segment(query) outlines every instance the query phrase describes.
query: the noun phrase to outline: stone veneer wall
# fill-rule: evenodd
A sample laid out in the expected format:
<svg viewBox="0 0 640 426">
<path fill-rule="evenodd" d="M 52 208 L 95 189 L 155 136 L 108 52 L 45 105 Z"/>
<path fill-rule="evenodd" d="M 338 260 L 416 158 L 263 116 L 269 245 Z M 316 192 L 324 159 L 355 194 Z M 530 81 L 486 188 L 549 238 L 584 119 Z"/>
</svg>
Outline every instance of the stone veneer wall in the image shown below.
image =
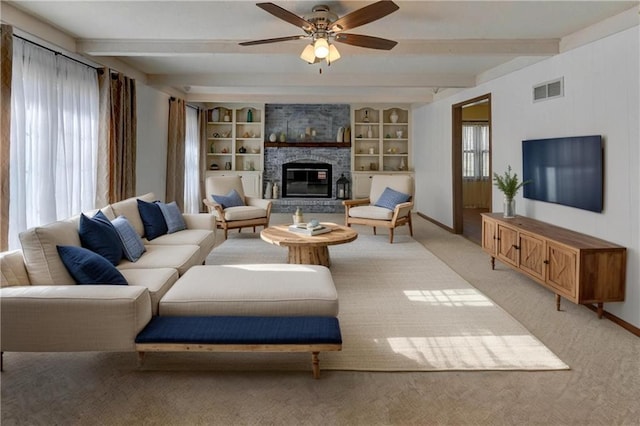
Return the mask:
<svg viewBox="0 0 640 426">
<path fill-rule="evenodd" d="M 325 162 L 332 165 L 332 198 L 280 198 L 273 201 L 272 212 L 294 212 L 297 207 L 301 207 L 303 212 L 316 213 L 331 213 L 344 211 L 340 200 L 335 200 L 336 190 L 335 183 L 342 173 L 351 181 L 351 163 L 350 148 L 318 147 L 295 147 L 296 142 L 336 142 L 339 128 L 350 126 L 350 104 L 265 104 L 265 141 L 273 132 L 280 141 L 280 133 L 285 133 L 287 142 L 291 143 L 291 147 L 265 148 L 263 183 L 265 191 L 267 182 L 276 183 L 281 187 L 282 183 L 282 164 L 290 162 Z M 315 131 L 315 137 L 305 136 L 305 131 L 310 128 Z"/>
<path fill-rule="evenodd" d="M 350 126 L 350 104 L 265 104 L 265 141 L 273 132 L 279 139 L 281 133 L 285 133 L 287 142 L 303 141 L 336 142 L 339 128 Z M 304 135 L 307 128 L 315 130 L 316 134 L 313 138 L 305 138 Z"/>
<path fill-rule="evenodd" d="M 266 188 L 267 182 L 276 183 L 281 187 L 282 183 L 282 164 L 290 162 L 325 162 L 332 165 L 332 199 L 320 198 L 289 198 L 274 200 L 272 211 L 277 212 L 284 212 L 295 211 L 295 206 L 301 206 L 307 212 L 325 213 L 342 212 L 343 208 L 340 200 L 336 200 L 336 181 L 343 173 L 351 182 L 350 165 L 350 148 L 295 147 L 282 147 L 278 148 L 265 148 L 265 156 L 264 160 L 265 168 L 263 176 L 263 181 Z"/>
</svg>

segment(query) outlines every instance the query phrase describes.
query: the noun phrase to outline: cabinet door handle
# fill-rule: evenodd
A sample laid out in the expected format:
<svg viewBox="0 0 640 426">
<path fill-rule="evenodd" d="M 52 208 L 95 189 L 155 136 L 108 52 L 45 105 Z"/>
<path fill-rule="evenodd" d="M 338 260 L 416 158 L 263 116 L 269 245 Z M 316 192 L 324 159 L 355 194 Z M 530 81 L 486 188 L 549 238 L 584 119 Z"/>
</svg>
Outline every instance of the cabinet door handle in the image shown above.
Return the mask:
<svg viewBox="0 0 640 426">
<path fill-rule="evenodd" d="M 513 243 L 512 247 L 517 250 L 521 249 L 520 248 L 520 247 L 514 244 Z"/>
<path fill-rule="evenodd" d="M 547 265 L 550 263 L 548 260 L 544 260 L 543 263 Z"/>
</svg>

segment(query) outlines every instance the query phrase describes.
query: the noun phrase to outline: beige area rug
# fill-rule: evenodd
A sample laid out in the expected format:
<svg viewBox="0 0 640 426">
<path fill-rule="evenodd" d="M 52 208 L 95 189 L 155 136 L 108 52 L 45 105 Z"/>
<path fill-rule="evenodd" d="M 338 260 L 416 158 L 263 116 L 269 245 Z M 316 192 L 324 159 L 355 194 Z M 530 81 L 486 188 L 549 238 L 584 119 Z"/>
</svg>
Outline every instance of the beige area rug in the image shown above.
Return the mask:
<svg viewBox="0 0 640 426">
<path fill-rule="evenodd" d="M 360 235 L 356 241 L 348 244 L 330 247 L 331 271 L 339 295 L 340 309 L 339 317 L 343 340 L 343 351 L 321 353 L 321 368 L 327 370 L 393 371 L 484 370 L 554 370 L 570 368 L 512 317 L 462 278 L 423 246 L 408 236 L 398 235 L 391 246 L 386 235 Z M 285 263 L 287 258 L 286 249 L 271 245 L 250 234 L 231 234 L 229 239 L 213 250 L 206 263 L 210 264 Z"/>
</svg>

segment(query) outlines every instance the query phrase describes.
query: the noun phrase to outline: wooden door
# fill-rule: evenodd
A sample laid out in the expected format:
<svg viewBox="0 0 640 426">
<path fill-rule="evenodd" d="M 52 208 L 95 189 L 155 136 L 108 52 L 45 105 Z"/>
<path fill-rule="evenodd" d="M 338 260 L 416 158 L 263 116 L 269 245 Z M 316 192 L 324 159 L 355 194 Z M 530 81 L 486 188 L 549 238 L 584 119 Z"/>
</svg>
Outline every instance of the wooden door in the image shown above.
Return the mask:
<svg viewBox="0 0 640 426">
<path fill-rule="evenodd" d="M 547 278 L 546 282 L 559 293 L 576 301 L 577 291 L 577 252 L 567 248 L 559 246 L 549 240 L 547 247 Z"/>
<path fill-rule="evenodd" d="M 499 224 L 497 226 L 497 257 L 501 260 L 512 265 L 517 267 L 519 262 L 518 245 L 518 230 Z"/>
<path fill-rule="evenodd" d="M 482 248 L 488 253 L 492 256 L 496 257 L 496 250 L 497 246 L 496 241 L 496 222 L 487 218 L 483 217 L 482 224 Z"/>
<path fill-rule="evenodd" d="M 524 233 L 520 233 L 519 238 L 519 250 L 520 256 L 519 260 L 520 268 L 541 281 L 545 281 L 545 249 L 545 241 L 535 236 Z"/>
</svg>

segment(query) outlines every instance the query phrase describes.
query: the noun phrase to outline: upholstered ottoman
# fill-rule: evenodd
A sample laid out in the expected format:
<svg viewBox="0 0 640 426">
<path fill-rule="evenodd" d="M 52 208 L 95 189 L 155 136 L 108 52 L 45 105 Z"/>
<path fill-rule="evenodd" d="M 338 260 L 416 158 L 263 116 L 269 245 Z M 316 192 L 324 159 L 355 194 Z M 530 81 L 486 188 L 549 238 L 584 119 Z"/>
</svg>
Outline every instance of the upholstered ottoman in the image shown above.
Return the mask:
<svg viewBox="0 0 640 426">
<path fill-rule="evenodd" d="M 203 265 L 191 267 L 171 288 L 159 302 L 159 316 L 307 316 L 338 317 L 338 302 L 337 293 L 329 269 L 323 266 L 286 264 L 250 264 L 248 265 Z"/>
</svg>

